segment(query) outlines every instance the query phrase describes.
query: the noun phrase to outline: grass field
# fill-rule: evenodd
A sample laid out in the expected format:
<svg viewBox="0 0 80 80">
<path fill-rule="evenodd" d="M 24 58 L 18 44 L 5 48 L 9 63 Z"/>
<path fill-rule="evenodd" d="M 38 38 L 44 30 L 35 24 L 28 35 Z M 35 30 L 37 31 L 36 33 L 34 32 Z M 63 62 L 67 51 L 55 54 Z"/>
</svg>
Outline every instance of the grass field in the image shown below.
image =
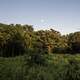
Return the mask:
<svg viewBox="0 0 80 80">
<path fill-rule="evenodd" d="M 46 63 L 47 63 L 46 67 L 45 65 L 39 65 L 33 64 L 35 65 L 28 65 L 32 63 L 27 64 L 28 60 L 27 62 L 26 56 L 19 56 L 11 58 L 6 58 L 0 57 L 0 80 L 80 80 L 80 54 L 73 55 L 67 54 L 53 54 L 49 55 L 45 55 Z"/>
</svg>

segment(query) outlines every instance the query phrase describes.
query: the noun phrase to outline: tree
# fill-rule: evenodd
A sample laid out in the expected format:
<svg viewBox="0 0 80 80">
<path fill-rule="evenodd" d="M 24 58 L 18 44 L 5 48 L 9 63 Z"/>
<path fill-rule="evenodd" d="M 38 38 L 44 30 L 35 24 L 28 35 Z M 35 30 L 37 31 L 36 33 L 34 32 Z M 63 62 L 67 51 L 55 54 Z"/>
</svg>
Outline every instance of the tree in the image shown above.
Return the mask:
<svg viewBox="0 0 80 80">
<path fill-rule="evenodd" d="M 69 48 L 72 53 L 80 53 L 80 32 L 77 32 L 69 34 L 68 38 L 68 42 Z"/>
</svg>

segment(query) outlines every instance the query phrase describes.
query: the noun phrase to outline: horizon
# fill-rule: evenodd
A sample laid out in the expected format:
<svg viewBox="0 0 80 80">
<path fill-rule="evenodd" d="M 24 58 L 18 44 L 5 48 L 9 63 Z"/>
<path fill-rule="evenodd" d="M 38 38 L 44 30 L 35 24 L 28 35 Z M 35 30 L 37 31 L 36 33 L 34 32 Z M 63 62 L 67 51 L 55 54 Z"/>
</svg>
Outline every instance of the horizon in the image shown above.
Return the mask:
<svg viewBox="0 0 80 80">
<path fill-rule="evenodd" d="M 61 33 L 59 34 L 64 35 L 66 35 L 71 33 L 80 32 L 78 30 L 76 31 L 71 32 L 67 33 L 64 33 L 60 32 L 61 31 L 56 29 L 55 29 L 51 27 L 48 27 L 44 29 L 36 29 L 35 30 L 34 25 L 29 24 L 25 24 L 15 23 L 1 23 L 0 21 L 0 24 L 4 24 L 8 25 L 13 24 L 13 25 L 20 24 L 21 26 L 28 25 L 33 27 L 34 31 L 38 31 L 43 30 L 43 31 L 52 29 L 59 32 Z M 53 27 L 54 27 L 54 26 L 53 25 Z"/>
<path fill-rule="evenodd" d="M 48 29 L 47 30 L 51 28 L 58 31 L 62 34 L 66 34 L 78 31 L 80 31 L 80 0 L 33 0 L 35 1 L 29 0 L 8 0 L 4 1 L 6 0 L 1 0 L 0 3 L 0 12 L 1 10 L 0 17 L 0 21 L 1 23 L 10 24 L 29 24 L 34 26 L 32 27 L 36 30 L 44 30 Z"/>
</svg>

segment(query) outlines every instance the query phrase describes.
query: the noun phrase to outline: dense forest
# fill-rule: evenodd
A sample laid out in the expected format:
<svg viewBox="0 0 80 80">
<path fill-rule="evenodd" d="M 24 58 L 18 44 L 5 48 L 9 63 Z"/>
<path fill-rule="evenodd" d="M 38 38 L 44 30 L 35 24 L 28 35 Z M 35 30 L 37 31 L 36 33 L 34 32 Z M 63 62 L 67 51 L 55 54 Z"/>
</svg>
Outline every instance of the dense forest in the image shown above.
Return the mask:
<svg viewBox="0 0 80 80">
<path fill-rule="evenodd" d="M 32 25 L 28 25 L 14 24 L 6 24 L 0 23 L 0 80 L 36 80 L 80 80 L 80 31 L 63 35 L 60 32 L 53 29 L 47 30 L 43 30 L 35 31 Z"/>
</svg>

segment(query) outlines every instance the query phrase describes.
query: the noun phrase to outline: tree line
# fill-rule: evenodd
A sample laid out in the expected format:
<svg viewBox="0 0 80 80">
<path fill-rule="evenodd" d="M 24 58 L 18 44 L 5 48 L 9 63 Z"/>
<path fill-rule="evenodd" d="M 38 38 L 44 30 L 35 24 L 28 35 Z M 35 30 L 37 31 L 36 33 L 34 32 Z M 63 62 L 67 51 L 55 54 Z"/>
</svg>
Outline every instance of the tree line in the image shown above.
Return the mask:
<svg viewBox="0 0 80 80">
<path fill-rule="evenodd" d="M 60 35 L 62 34 L 60 32 L 53 29 L 47 30 L 42 30 L 36 31 L 34 30 L 32 25 L 27 25 L 15 24 L 17 25 L 11 24 L 6 24 L 0 23 L 0 56 L 3 57 L 12 57 L 20 55 L 33 53 L 42 54 L 42 55 L 45 54 L 52 54 L 57 53 L 55 54 L 60 53 L 58 54 L 62 53 L 67 54 L 65 53 L 70 54 L 75 54 L 80 53 L 80 31 L 64 35 Z"/>
</svg>

